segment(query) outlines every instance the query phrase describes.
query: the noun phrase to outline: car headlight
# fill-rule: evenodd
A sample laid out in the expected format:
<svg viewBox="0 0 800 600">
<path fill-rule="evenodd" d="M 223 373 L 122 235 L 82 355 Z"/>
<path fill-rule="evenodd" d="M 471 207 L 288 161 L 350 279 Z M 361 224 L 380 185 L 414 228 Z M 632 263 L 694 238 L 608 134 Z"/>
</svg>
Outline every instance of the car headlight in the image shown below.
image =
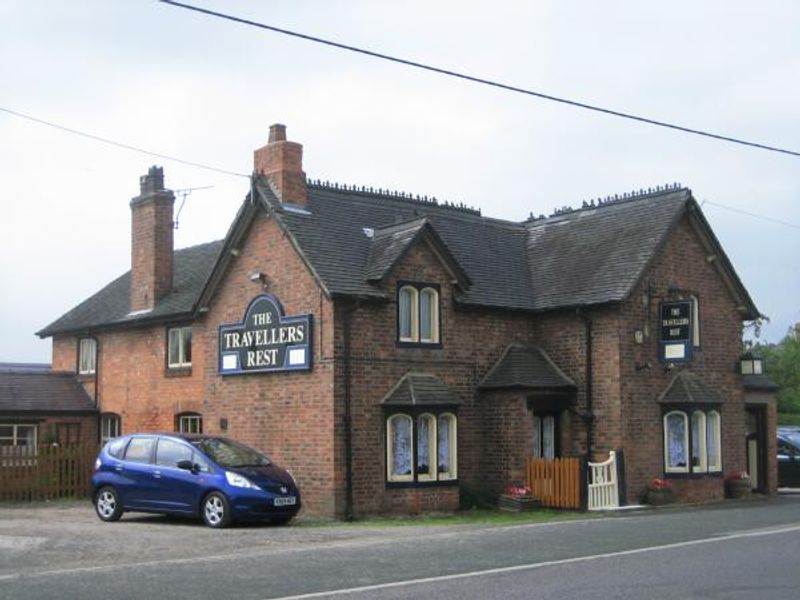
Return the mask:
<svg viewBox="0 0 800 600">
<path fill-rule="evenodd" d="M 94 465 L 94 469 L 95 471 L 100 469 L 102 462 L 101 464 L 101 459 L 98 457 L 95 462 Z"/>
<path fill-rule="evenodd" d="M 295 478 L 292 472 L 287 470 L 286 472 L 289 476 L 295 488 L 297 487 L 296 479 Z"/>
<path fill-rule="evenodd" d="M 230 471 L 226 471 L 225 474 L 227 482 L 234 487 L 238 487 L 250 489 L 260 490 L 261 488 L 249 480 L 245 477 L 236 473 Z"/>
</svg>

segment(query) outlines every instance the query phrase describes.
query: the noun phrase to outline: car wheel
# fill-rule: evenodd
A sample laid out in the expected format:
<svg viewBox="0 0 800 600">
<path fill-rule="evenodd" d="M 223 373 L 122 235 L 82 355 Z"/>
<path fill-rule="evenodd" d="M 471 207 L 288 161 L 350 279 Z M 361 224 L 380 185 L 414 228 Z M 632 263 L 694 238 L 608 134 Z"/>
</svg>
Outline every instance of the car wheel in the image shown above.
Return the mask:
<svg viewBox="0 0 800 600">
<path fill-rule="evenodd" d="M 227 499 L 222 493 L 216 492 L 212 492 L 205 497 L 202 504 L 201 511 L 202 519 L 207 526 L 214 528 L 222 528 L 228 526 L 231 522 L 229 503 Z"/>
<path fill-rule="evenodd" d="M 117 491 L 112 487 L 106 486 L 99 489 L 95 497 L 95 508 L 98 516 L 102 521 L 111 522 L 119 520 L 122 515 L 122 506 Z"/>
</svg>

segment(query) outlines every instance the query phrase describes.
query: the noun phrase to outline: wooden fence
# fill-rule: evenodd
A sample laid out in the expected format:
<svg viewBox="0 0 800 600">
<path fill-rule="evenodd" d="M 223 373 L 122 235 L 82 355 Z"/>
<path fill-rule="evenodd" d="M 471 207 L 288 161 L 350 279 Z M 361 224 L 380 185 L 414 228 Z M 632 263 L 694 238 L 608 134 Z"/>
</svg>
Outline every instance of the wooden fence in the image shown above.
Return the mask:
<svg viewBox="0 0 800 600">
<path fill-rule="evenodd" d="M 528 483 L 533 495 L 540 500 L 543 506 L 568 509 L 582 509 L 582 458 L 559 458 L 551 459 L 529 458 L 527 467 Z"/>
<path fill-rule="evenodd" d="M 95 443 L 89 445 L 41 445 L 34 449 L 27 450 L 17 447 L 0 447 L 0 501 L 15 501 L 44 500 L 65 497 L 85 497 L 91 493 L 91 477 L 95 460 L 99 449 Z"/>
</svg>

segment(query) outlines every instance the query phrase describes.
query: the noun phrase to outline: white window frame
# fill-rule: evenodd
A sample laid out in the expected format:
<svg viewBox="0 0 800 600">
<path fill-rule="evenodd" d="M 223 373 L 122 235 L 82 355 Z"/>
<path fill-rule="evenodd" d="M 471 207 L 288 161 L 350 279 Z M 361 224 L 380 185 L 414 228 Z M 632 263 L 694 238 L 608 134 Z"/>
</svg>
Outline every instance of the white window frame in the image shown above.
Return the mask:
<svg viewBox="0 0 800 600">
<path fill-rule="evenodd" d="M 419 291 L 419 308 L 418 312 L 419 332 L 419 339 L 421 343 L 439 343 L 439 295 L 437 290 L 431 287 L 426 287 Z M 430 320 L 430 337 L 426 338 L 422 335 L 423 326 L 422 319 L 422 302 L 423 296 L 430 296 L 430 310 L 429 314 Z"/>
<path fill-rule="evenodd" d="M 398 292 L 398 339 L 402 342 L 416 343 L 419 339 L 418 312 L 419 310 L 419 293 L 416 287 L 409 285 L 403 285 Z M 401 299 L 406 294 L 408 298 L 408 310 L 407 314 L 402 309 L 402 304 Z M 410 336 L 403 336 L 403 325 L 405 320 L 408 320 Z"/>
<path fill-rule="evenodd" d="M 707 461 L 706 428 L 706 413 L 700 410 L 696 410 L 691 413 L 691 425 L 690 430 L 692 441 L 691 448 L 692 452 L 691 463 L 691 468 L 692 472 L 708 472 Z M 698 460 L 698 465 L 694 464 L 695 456 Z"/>
<path fill-rule="evenodd" d="M 399 412 L 389 415 L 386 419 L 386 474 L 387 482 L 394 483 L 411 483 L 430 484 L 457 480 L 458 474 L 458 465 L 457 416 L 451 412 L 441 412 L 435 411 L 420 414 L 414 417 L 406 413 Z M 394 440 L 392 434 L 392 428 L 394 421 L 403 419 L 409 423 L 411 449 L 411 472 L 407 474 L 399 474 L 394 472 Z M 435 459 L 433 464 L 429 466 L 428 473 L 422 474 L 418 472 L 418 441 L 419 422 L 425 418 L 428 422 L 428 441 L 429 463 L 431 458 Z M 441 420 L 446 421 L 448 429 L 448 471 L 439 472 L 439 428 Z"/>
<path fill-rule="evenodd" d="M 11 445 L 0 445 L 0 466 L 13 466 L 23 464 L 15 461 L 9 461 L 6 459 L 27 458 L 31 458 L 36 456 L 38 451 L 38 425 L 35 423 L 16 423 L 0 422 L 0 427 L 11 427 L 12 431 L 10 436 L 0 435 L 0 440 L 11 440 Z M 27 436 L 23 437 L 19 435 L 19 427 L 28 427 L 33 429 L 33 441 L 32 445 L 27 444 L 22 445 L 18 443 L 21 438 L 27 440 Z M 29 448 L 30 452 L 23 452 L 13 449 L 21 449 L 23 448 Z"/>
<path fill-rule="evenodd" d="M 387 480 L 391 482 L 410 482 L 414 480 L 415 467 L 414 444 L 413 442 L 415 433 L 414 421 L 410 415 L 403 413 L 395 413 L 387 419 L 386 435 L 387 443 L 386 441 L 387 454 L 386 458 L 387 464 Z M 408 421 L 409 427 L 409 440 L 411 456 L 410 455 L 411 468 L 410 473 L 406 474 L 394 472 L 394 439 L 392 433 L 392 426 L 393 422 L 401 420 Z"/>
<path fill-rule="evenodd" d="M 417 416 L 417 426 L 414 434 L 416 443 L 414 447 L 414 467 L 412 475 L 416 473 L 417 477 L 417 481 L 433 481 L 437 479 L 438 465 L 438 440 L 437 417 L 429 413 L 425 413 Z M 418 467 L 420 439 L 417 437 L 422 430 L 420 423 L 425 419 L 428 423 L 428 473 L 423 474 L 419 472 Z"/>
<path fill-rule="evenodd" d="M 201 414 L 192 412 L 188 412 L 186 413 L 181 413 L 177 415 L 177 431 L 181 433 L 203 433 L 203 418 Z M 195 427 L 192 426 L 194 423 Z"/>
<path fill-rule="evenodd" d="M 104 443 L 109 440 L 121 436 L 121 416 L 115 413 L 102 413 L 101 416 L 100 428 L 101 432 L 101 441 Z"/>
<path fill-rule="evenodd" d="M 666 473 L 689 473 L 691 461 L 689 441 L 689 422 L 686 412 L 675 410 L 664 415 L 663 420 L 664 458 L 664 467 Z M 674 415 L 682 417 L 684 425 L 683 445 L 686 462 L 685 466 L 670 466 L 669 445 L 670 439 L 669 418 Z"/>
<path fill-rule="evenodd" d="M 722 472 L 721 447 L 721 416 L 719 412 L 715 410 L 709 410 L 706 415 L 706 445 L 708 457 L 713 454 L 708 451 L 709 445 L 713 443 L 714 447 L 714 454 L 716 458 L 716 462 L 712 464 L 709 458 L 707 467 L 709 472 Z M 710 427 L 713 427 L 713 435 L 709 441 L 708 431 Z"/>
<path fill-rule="evenodd" d="M 187 368 L 192 366 L 191 356 L 192 330 L 192 326 L 184 326 L 180 327 L 168 328 L 167 359 L 169 368 Z M 173 362 L 172 357 L 172 350 L 174 342 L 178 344 L 177 348 L 178 360 Z M 186 343 L 187 331 L 189 336 L 188 345 L 190 357 L 187 360 Z"/>
<path fill-rule="evenodd" d="M 87 337 L 79 339 L 78 354 L 78 373 L 81 375 L 94 375 L 96 372 L 97 342 L 94 338 Z"/>
<path fill-rule="evenodd" d="M 692 295 L 690 296 L 691 302 L 691 310 L 692 332 L 692 344 L 694 348 L 700 347 L 700 330 L 699 307 L 699 301 L 697 296 Z"/>
<path fill-rule="evenodd" d="M 437 428 L 436 432 L 437 448 L 436 460 L 437 468 L 436 467 L 438 481 L 445 481 L 456 480 L 458 476 L 457 461 L 458 452 L 457 431 L 457 419 L 455 414 L 447 412 L 439 415 L 436 420 Z M 448 451 L 448 461 L 449 471 L 439 471 L 438 456 L 438 441 L 439 425 L 442 420 L 446 420 L 448 429 L 448 440 L 449 444 Z"/>
</svg>

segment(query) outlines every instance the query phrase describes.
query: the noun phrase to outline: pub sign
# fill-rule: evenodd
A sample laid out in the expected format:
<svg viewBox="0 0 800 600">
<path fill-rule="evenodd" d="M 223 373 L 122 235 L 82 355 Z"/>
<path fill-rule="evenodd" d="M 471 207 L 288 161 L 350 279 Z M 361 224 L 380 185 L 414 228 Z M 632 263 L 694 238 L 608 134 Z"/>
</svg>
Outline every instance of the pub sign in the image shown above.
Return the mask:
<svg viewBox="0 0 800 600">
<path fill-rule="evenodd" d="M 660 307 L 659 336 L 659 359 L 663 362 L 681 362 L 691 360 L 692 356 L 692 301 L 674 301 L 661 303 Z"/>
<path fill-rule="evenodd" d="M 310 370 L 312 365 L 311 324 L 313 315 L 285 316 L 283 308 L 277 298 L 270 294 L 262 294 L 253 299 L 248 306 L 241 323 L 219 326 L 219 371 L 221 375 Z"/>
</svg>

